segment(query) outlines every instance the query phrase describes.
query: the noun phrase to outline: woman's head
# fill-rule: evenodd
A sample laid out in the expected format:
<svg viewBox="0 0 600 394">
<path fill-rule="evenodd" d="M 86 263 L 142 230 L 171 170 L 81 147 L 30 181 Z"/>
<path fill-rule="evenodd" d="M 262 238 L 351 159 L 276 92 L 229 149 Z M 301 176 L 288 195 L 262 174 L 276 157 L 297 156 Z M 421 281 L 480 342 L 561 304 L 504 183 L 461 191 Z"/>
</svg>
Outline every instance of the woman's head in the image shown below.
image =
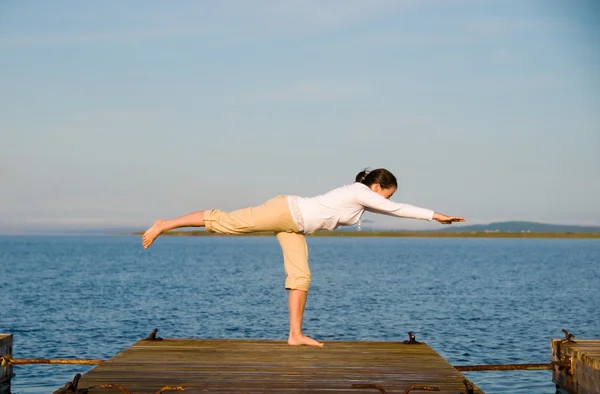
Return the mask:
<svg viewBox="0 0 600 394">
<path fill-rule="evenodd" d="M 389 199 L 397 189 L 397 181 L 395 176 L 389 171 L 382 168 L 369 171 L 366 169 L 357 174 L 355 180 L 357 182 L 363 183 L 375 192 Z"/>
</svg>

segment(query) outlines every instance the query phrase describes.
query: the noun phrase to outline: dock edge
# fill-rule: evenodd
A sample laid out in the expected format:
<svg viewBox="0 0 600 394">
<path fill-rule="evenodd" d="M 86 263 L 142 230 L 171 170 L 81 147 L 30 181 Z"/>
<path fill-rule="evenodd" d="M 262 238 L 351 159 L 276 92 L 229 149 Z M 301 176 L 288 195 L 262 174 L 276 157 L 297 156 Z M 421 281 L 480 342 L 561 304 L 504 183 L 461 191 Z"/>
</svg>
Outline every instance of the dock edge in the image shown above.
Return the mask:
<svg viewBox="0 0 600 394">
<path fill-rule="evenodd" d="M 13 368 L 11 364 L 0 366 L 0 394 L 10 394 L 11 379 L 13 376 Z M 0 356 L 7 355 L 12 356 L 13 348 L 13 334 L 0 334 Z"/>
</svg>

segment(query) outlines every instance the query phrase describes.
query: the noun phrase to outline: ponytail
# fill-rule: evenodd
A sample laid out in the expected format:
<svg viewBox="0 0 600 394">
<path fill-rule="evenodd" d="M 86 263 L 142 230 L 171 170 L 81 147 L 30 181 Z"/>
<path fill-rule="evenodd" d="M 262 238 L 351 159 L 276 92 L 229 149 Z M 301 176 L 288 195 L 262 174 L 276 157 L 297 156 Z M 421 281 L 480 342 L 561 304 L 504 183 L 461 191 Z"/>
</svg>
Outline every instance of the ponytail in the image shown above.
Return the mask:
<svg viewBox="0 0 600 394">
<path fill-rule="evenodd" d="M 390 188 L 397 188 L 397 181 L 395 176 L 389 171 L 382 168 L 381 168 L 370 171 L 366 169 L 358 173 L 355 178 L 355 182 L 362 183 L 369 187 L 373 184 L 379 184 L 383 189 Z"/>
<path fill-rule="evenodd" d="M 367 169 L 365 169 L 357 174 L 355 178 L 355 182 L 364 183 L 365 178 L 366 178 L 368 173 Z"/>
</svg>

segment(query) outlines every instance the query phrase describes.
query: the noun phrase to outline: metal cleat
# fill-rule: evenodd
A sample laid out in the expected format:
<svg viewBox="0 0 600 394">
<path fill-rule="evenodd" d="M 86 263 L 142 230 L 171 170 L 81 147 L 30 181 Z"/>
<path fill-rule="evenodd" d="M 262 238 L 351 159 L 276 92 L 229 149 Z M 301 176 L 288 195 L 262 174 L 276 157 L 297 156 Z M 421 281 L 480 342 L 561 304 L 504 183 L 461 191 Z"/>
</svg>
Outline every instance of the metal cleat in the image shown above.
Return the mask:
<svg viewBox="0 0 600 394">
<path fill-rule="evenodd" d="M 143 340 L 154 341 L 159 341 L 164 339 L 160 337 L 157 337 L 158 328 L 155 328 L 149 335 L 148 337 Z"/>
<path fill-rule="evenodd" d="M 405 344 L 420 344 L 420 342 L 416 341 L 415 336 L 411 331 L 408 332 L 409 340 L 406 340 L 402 342 Z"/>
</svg>

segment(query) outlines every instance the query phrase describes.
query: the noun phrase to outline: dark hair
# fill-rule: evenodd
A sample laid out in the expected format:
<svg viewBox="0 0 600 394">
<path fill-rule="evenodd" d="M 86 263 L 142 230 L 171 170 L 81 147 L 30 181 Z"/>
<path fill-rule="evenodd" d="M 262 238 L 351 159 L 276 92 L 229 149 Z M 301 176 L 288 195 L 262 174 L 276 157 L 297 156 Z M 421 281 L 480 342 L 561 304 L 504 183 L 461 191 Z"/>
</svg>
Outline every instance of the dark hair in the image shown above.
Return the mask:
<svg viewBox="0 0 600 394">
<path fill-rule="evenodd" d="M 367 168 L 356 175 L 355 181 L 362 183 L 369 187 L 374 184 L 378 184 L 384 189 L 393 188 L 397 188 L 397 181 L 395 176 L 389 171 L 382 168 L 381 168 L 370 171 L 369 172 Z"/>
</svg>

